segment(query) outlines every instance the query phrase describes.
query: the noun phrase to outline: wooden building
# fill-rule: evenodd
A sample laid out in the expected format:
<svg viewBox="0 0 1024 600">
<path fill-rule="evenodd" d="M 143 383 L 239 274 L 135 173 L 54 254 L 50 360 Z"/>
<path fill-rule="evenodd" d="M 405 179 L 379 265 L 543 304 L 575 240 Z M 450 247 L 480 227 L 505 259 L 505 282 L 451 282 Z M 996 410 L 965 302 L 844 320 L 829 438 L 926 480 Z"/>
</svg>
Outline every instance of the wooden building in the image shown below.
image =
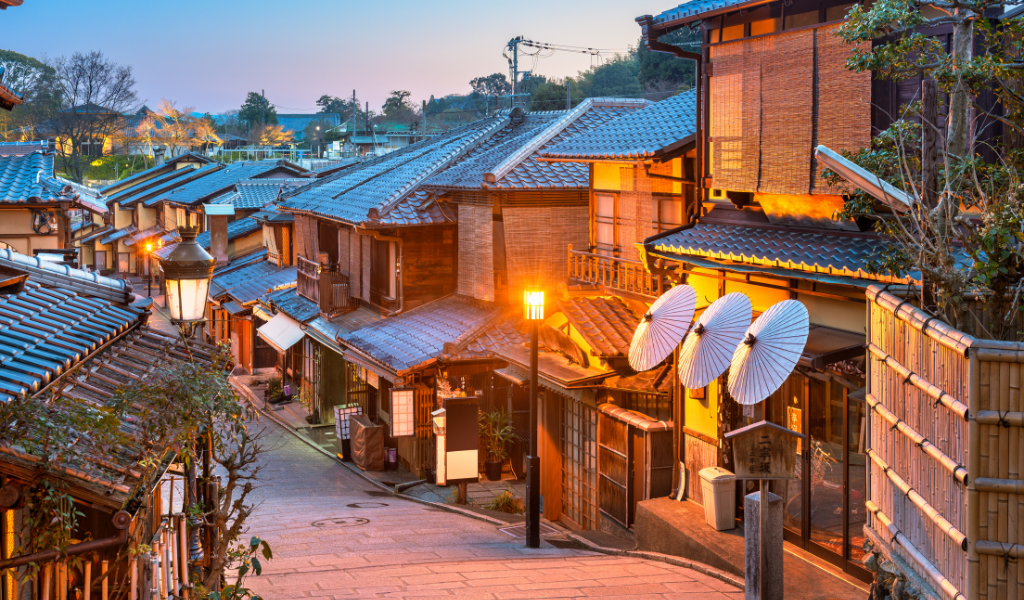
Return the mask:
<svg viewBox="0 0 1024 600">
<path fill-rule="evenodd" d="M 864 501 L 867 467 L 864 439 L 865 333 L 865 291 L 869 284 L 907 282 L 868 273 L 871 250 L 887 242 L 854 222 L 835 218 L 845 202 L 841 192 L 820 177 L 825 167 L 814 158 L 814 146 L 824 145 L 838 152 L 867 147 L 877 120 L 879 86 L 872 83 L 872 74 L 846 70 L 845 61 L 854 50 L 834 35 L 851 5 L 842 1 L 716 2 L 697 0 L 658 15 L 638 18 L 648 48 L 699 61 L 698 102 L 705 127 L 696 132 L 696 185 L 701 210 L 697 220 L 645 240 L 641 257 L 649 272 L 696 288 L 700 308 L 729 292 L 742 292 L 752 300 L 755 316 L 783 299 L 799 299 L 809 310 L 811 325 L 807 346 L 795 372 L 777 392 L 756 407 L 741 407 L 728 396 L 723 377 L 702 390 L 679 391 L 677 459 L 685 465 L 687 497 L 702 503 L 698 472 L 709 465 L 731 469 L 731 447 L 724 434 L 762 417 L 809 436 L 798 450 L 801 478 L 786 484 L 773 484 L 772 491 L 785 499 L 785 539 L 863 579 Z M 700 27 L 702 46 L 692 53 L 658 42 L 659 36 L 682 27 Z M 736 502 L 742 508 L 741 497 L 757 486 L 744 481 Z"/>
<path fill-rule="evenodd" d="M 71 218 L 73 212 L 86 211 L 102 222 L 108 209 L 89 194 L 80 194 L 73 184 L 54 176 L 54 154 L 37 151 L 28 154 L 0 156 L 0 217 L 0 247 L 12 249 L 20 253 L 32 255 L 41 251 L 73 248 Z"/>
<path fill-rule="evenodd" d="M 93 439 L 79 439 L 80 450 L 61 461 L 52 461 L 54 448 L 47 448 L 44 440 L 24 439 L 0 449 L 0 487 L 3 491 L 0 543 L 4 565 L 15 564 L 0 581 L 3 597 L 21 600 L 64 597 L 84 597 L 87 572 L 94 585 L 91 595 L 99 598 L 103 589 L 125 597 L 143 597 L 155 585 L 149 560 L 128 551 L 142 544 L 166 548 L 175 575 L 165 580 L 175 595 L 188 583 L 180 566 L 187 562 L 188 548 L 182 531 L 183 515 L 171 511 L 163 502 L 170 484 L 168 469 L 177 456 L 167 448 L 155 465 L 143 465 L 150 458 L 138 447 L 100 448 Z M 136 300 L 129 283 L 53 264 L 6 249 L 0 251 L 0 303 L 5 315 L 7 343 L 0 348 L 3 366 L 0 370 L 0 398 L 7 403 L 15 398 L 44 402 L 56 393 L 91 408 L 113 406 L 116 391 L 130 387 L 170 360 L 185 359 L 183 343 L 147 328 L 150 303 Z M 77 526 L 67 547 L 28 555 L 13 555 L 34 534 L 27 526 L 25 496 L 29 489 L 45 481 L 61 486 L 75 501 Z M 207 348 L 189 344 L 194 358 L 201 362 L 210 358 Z M 28 561 L 39 566 L 39 575 L 23 577 Z M 113 575 L 101 586 L 97 580 L 104 571 Z M 73 410 L 68 404 L 54 404 L 54 410 Z M 81 564 L 63 560 L 63 556 L 82 558 Z M 122 431 L 131 432 L 136 429 L 126 422 Z"/>
</svg>

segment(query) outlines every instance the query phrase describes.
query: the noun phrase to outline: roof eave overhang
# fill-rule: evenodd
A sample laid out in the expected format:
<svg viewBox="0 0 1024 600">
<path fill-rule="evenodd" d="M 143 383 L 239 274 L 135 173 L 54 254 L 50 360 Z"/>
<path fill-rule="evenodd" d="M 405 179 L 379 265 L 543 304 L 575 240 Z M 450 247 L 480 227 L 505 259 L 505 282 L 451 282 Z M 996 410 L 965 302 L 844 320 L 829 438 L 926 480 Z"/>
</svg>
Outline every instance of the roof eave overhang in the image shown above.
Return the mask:
<svg viewBox="0 0 1024 600">
<path fill-rule="evenodd" d="M 727 14 L 777 1 L 779 0 L 754 0 L 737 4 L 721 8 L 660 23 L 654 23 L 652 18 L 648 16 L 636 18 L 637 22 L 641 22 L 641 19 L 650 18 L 649 33 L 655 37 L 669 33 L 687 25 L 713 17 Z"/>
</svg>

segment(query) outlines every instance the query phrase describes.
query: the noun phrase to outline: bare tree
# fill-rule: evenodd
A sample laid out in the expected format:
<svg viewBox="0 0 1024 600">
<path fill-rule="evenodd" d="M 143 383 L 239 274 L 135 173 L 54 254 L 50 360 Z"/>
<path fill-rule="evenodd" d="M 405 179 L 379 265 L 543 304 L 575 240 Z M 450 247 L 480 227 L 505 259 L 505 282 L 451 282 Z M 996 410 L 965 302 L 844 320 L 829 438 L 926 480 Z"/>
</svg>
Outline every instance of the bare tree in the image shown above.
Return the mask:
<svg viewBox="0 0 1024 600">
<path fill-rule="evenodd" d="M 135 88 L 136 83 L 131 66 L 117 64 L 109 60 L 98 50 L 85 54 L 79 53 L 53 60 L 50 64 L 55 73 L 51 83 L 55 105 L 53 112 L 43 126 L 56 140 L 57 151 L 66 172 L 77 182 L 82 182 L 90 158 L 109 152 L 107 143 L 123 125 L 125 113 L 134 112 L 140 103 Z"/>
</svg>

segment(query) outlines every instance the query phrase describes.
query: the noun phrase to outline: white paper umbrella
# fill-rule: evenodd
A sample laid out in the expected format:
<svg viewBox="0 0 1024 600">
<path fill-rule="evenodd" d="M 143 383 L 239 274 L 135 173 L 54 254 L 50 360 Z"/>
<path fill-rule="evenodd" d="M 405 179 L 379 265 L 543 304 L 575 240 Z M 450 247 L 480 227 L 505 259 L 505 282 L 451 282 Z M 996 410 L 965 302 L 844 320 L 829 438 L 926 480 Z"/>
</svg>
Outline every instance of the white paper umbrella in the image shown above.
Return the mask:
<svg viewBox="0 0 1024 600">
<path fill-rule="evenodd" d="M 692 287 L 685 285 L 679 285 L 671 289 L 656 300 L 644 316 L 636 330 L 630 346 L 629 363 L 638 372 L 653 369 L 670 354 L 686 333 L 691 323 L 696 305 L 696 294 Z"/>
<path fill-rule="evenodd" d="M 787 300 L 772 306 L 750 325 L 743 340 L 736 349 L 732 358 L 728 383 L 729 394 L 740 404 L 752 405 L 762 401 L 778 389 L 791 373 L 803 351 L 809 330 L 808 313 L 803 304 L 795 300 Z"/>
<path fill-rule="evenodd" d="M 735 292 L 719 298 L 706 309 L 686 338 L 680 351 L 679 368 L 680 381 L 684 387 L 691 389 L 703 388 L 724 372 L 729 365 L 738 344 L 743 340 L 745 332 L 751 324 L 752 314 L 751 301 L 743 293 Z"/>
</svg>

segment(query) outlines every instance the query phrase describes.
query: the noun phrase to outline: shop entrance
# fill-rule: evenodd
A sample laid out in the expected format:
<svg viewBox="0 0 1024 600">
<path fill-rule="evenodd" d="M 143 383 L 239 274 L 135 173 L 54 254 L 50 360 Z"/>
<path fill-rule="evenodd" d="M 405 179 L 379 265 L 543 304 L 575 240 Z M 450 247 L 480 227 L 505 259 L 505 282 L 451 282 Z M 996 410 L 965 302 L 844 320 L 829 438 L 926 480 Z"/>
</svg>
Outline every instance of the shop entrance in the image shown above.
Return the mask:
<svg viewBox="0 0 1024 600">
<path fill-rule="evenodd" d="M 852 395 L 851 385 L 841 385 L 832 377 L 813 372 L 814 378 L 795 373 L 765 402 L 769 421 L 805 434 L 806 438 L 797 445 L 797 479 L 773 482 L 770 490 L 784 500 L 784 539 L 842 568 L 849 573 L 870 582 L 870 576 L 862 566 L 866 511 L 864 506 L 866 474 L 865 402 Z M 842 377 L 848 384 L 857 385 L 856 375 Z"/>
</svg>

